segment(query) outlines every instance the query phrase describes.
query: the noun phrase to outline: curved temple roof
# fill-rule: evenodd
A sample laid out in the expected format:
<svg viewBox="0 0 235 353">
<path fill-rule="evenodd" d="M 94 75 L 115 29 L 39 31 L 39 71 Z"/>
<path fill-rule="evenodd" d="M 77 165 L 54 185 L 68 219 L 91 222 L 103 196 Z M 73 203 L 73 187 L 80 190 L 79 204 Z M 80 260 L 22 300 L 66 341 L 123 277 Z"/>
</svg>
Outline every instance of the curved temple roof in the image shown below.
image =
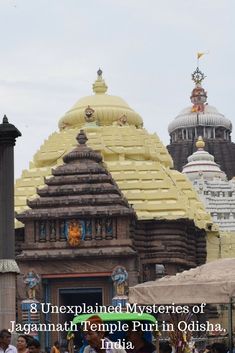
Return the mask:
<svg viewBox="0 0 235 353">
<path fill-rule="evenodd" d="M 93 89 L 94 95 L 89 96 L 79 99 L 71 109 L 60 119 L 59 124 L 59 129 L 62 130 L 68 128 L 82 127 L 84 124 L 84 110 L 88 107 L 86 106 L 91 106 L 95 111 L 95 119 L 99 125 L 111 125 L 125 114 L 129 125 L 133 125 L 137 127 L 142 127 L 143 123 L 142 119 L 139 114 L 129 107 L 129 106 L 121 97 L 106 94 L 107 88 L 108 88 L 105 82 L 102 77 L 102 71 L 99 69 L 97 73 L 98 75 L 97 79 L 93 85 Z"/>
<path fill-rule="evenodd" d="M 166 148 L 156 134 L 150 134 L 142 127 L 142 120 L 139 115 L 126 105 L 122 99 L 118 98 L 118 102 L 122 102 L 126 117 L 123 120 L 122 109 L 111 107 L 110 100 L 115 101 L 116 97 L 105 95 L 104 90 L 104 82 L 99 82 L 102 91 L 94 96 L 82 98 L 65 116 L 60 122 L 60 131 L 52 134 L 44 142 L 30 164 L 29 169 L 22 172 L 22 176 L 16 181 L 15 192 L 15 199 L 16 211 L 20 212 L 27 208 L 25 199 L 36 196 L 36 187 L 42 186 L 44 177 L 51 175 L 51 168 L 62 164 L 64 155 L 76 147 L 75 140 L 80 125 L 84 129 L 88 138 L 87 145 L 100 153 L 109 171 L 123 193 L 136 212 L 139 219 L 167 219 L 172 220 L 186 218 L 194 221 L 197 226 L 205 229 L 212 224 L 211 219 L 198 197 L 191 184 L 183 174 L 170 169 L 173 165 L 172 160 Z M 95 111 L 93 119 L 84 112 L 88 105 Z M 92 97 L 102 97 L 96 106 Z"/>
<path fill-rule="evenodd" d="M 182 128 L 192 127 L 199 126 L 221 126 L 231 131 L 232 131 L 232 124 L 230 120 L 226 118 L 223 114 L 219 113 L 215 107 L 209 105 L 205 105 L 204 112 L 198 113 L 192 111 L 192 107 L 188 107 L 182 110 L 180 114 L 169 124 L 168 129 L 170 134 L 175 130 Z"/>
</svg>

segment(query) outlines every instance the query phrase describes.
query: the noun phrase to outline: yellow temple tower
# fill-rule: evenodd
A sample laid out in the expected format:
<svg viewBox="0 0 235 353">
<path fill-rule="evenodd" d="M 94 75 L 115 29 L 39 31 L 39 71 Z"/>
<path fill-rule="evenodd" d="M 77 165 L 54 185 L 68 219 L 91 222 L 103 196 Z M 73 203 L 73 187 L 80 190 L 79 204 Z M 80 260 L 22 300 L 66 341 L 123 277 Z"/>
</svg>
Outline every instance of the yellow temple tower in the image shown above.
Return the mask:
<svg viewBox="0 0 235 353">
<path fill-rule="evenodd" d="M 102 71 L 98 69 L 98 76 L 93 86 L 94 95 L 82 98 L 59 120 L 59 131 L 52 133 L 44 142 L 34 156 L 28 170 L 24 170 L 20 178 L 16 181 L 15 190 L 15 210 L 20 212 L 27 208 L 26 198 L 36 197 L 36 188 L 42 186 L 45 178 L 51 175 L 51 169 L 63 163 L 61 158 L 77 144 L 75 138 L 80 128 L 84 129 L 88 138 L 88 145 L 94 149 L 100 152 L 109 170 L 124 194 L 137 213 L 138 219 L 168 219 L 187 218 L 193 220 L 198 227 L 206 229 L 211 226 L 211 219 L 205 211 L 190 183 L 184 175 L 172 169 L 173 165 L 171 157 L 157 135 L 148 133 L 143 127 L 143 121 L 139 114 L 132 110 L 122 98 L 106 94 L 107 87 L 102 77 Z"/>
<path fill-rule="evenodd" d="M 126 198 L 133 207 L 139 220 L 167 220 L 188 219 L 194 222 L 195 226 L 206 231 L 211 231 L 212 227 L 211 219 L 186 176 L 173 169 L 173 162 L 166 148 L 156 134 L 151 134 L 143 128 L 143 121 L 139 114 L 132 110 L 122 98 L 107 94 L 107 86 L 102 76 L 102 72 L 99 68 L 97 78 L 93 85 L 93 95 L 81 98 L 59 121 L 59 130 L 52 133 L 35 154 L 27 170 L 23 170 L 21 177 L 15 183 L 15 211 L 20 212 L 28 208 L 26 199 L 36 197 L 36 190 L 44 184 L 44 178 L 51 176 L 51 169 L 63 164 L 62 157 L 76 146 L 76 136 L 81 128 L 85 131 L 88 139 L 88 146 L 101 153 L 104 163 Z M 17 222 L 15 227 L 22 227 L 21 223 Z"/>
</svg>

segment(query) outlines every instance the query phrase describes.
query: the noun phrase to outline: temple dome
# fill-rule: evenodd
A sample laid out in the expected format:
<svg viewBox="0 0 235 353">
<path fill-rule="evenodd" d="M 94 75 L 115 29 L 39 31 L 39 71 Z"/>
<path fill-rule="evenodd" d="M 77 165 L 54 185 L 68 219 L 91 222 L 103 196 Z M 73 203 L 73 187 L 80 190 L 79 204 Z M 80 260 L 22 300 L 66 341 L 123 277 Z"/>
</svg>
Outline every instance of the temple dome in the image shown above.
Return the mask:
<svg viewBox="0 0 235 353">
<path fill-rule="evenodd" d="M 196 126 L 222 127 L 232 132 L 232 125 L 231 121 L 226 118 L 223 114 L 219 113 L 215 107 L 208 105 L 207 100 L 207 93 L 201 84 L 206 77 L 202 71 L 197 67 L 195 71 L 192 74 L 192 80 L 194 81 L 195 85 L 192 91 L 190 99 L 193 105 L 183 110 L 168 126 L 169 135 L 176 130 L 183 128 L 198 127 Z"/>
<path fill-rule="evenodd" d="M 198 136 L 202 136 L 206 143 L 206 150 L 215 157 L 215 161 L 219 164 L 221 168 L 226 174 L 229 179 L 235 175 L 235 143 L 233 143 L 231 139 L 232 125 L 231 121 L 228 119 L 215 108 L 207 103 L 207 93 L 202 86 L 202 82 L 206 76 L 200 71 L 199 67 L 196 69 L 191 76 L 195 84 L 190 97 L 192 105 L 182 110 L 170 124 L 169 123 L 168 129 L 170 136 L 170 143 L 167 147 L 173 159 L 175 168 L 181 172 L 187 161 L 188 156 L 192 154 L 192 152 L 196 150 L 194 143 Z"/>
<path fill-rule="evenodd" d="M 89 106 L 95 110 L 94 115 L 98 125 L 111 125 L 116 122 L 124 115 L 126 116 L 129 125 L 133 125 L 137 127 L 142 127 L 143 123 L 141 116 L 137 113 L 120 97 L 106 94 L 107 86 L 105 82 L 102 77 L 102 71 L 98 69 L 98 75 L 97 79 L 93 85 L 94 95 L 84 97 L 78 100 L 72 108 L 68 111 L 65 114 L 59 121 L 59 129 L 62 130 L 67 128 L 82 127 L 84 124 L 84 110 Z"/>
<path fill-rule="evenodd" d="M 201 126 L 210 126 L 217 127 L 221 126 L 231 131 L 232 131 L 232 125 L 231 121 L 222 114 L 213 106 L 209 105 L 205 105 L 204 112 L 193 112 L 191 106 L 188 107 L 182 110 L 178 116 L 169 124 L 168 129 L 170 134 L 175 130 L 182 128 Z"/>
</svg>

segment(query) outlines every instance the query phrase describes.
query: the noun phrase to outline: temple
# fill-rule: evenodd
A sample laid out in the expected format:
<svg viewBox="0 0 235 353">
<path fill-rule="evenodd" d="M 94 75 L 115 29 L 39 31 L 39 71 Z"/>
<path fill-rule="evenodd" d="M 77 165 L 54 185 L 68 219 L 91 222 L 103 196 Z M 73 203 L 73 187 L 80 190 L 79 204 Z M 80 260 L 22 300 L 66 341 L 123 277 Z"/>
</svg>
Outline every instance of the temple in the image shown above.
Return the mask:
<svg viewBox="0 0 235 353">
<path fill-rule="evenodd" d="M 182 111 L 169 125 L 168 129 L 170 136 L 170 143 L 167 147 L 170 154 L 174 162 L 174 168 L 180 171 L 187 162 L 187 157 L 197 150 L 195 144 L 200 135 L 206 143 L 205 149 L 214 156 L 216 162 L 230 179 L 235 176 L 235 144 L 231 140 L 232 124 L 230 120 L 228 119 L 215 108 L 207 103 L 207 93 L 202 86 L 202 81 L 206 78 L 197 66 L 197 68 L 192 75 L 195 86 L 190 97 L 192 105 Z"/>
<path fill-rule="evenodd" d="M 201 264 L 206 261 L 206 236 L 216 234 L 211 217 L 204 207 L 187 176 L 173 169 L 172 159 L 156 134 L 149 134 L 143 127 L 142 118 L 122 98 L 106 94 L 107 86 L 99 69 L 97 79 L 93 85 L 94 94 L 80 99 L 59 121 L 59 131 L 52 133 L 36 153 L 28 168 L 16 182 L 15 189 L 17 252 L 17 260 L 21 273 L 17 281 L 19 317 L 23 314 L 27 315 L 27 306 L 31 301 L 48 302 L 58 305 L 100 304 L 124 303 L 129 286 L 167 274 L 172 274 Z M 48 322 L 55 322 L 57 317 L 49 314 L 42 319 Z M 72 318 L 69 315 L 61 314 L 60 319 L 61 323 Z M 45 345 L 49 345 L 49 336 L 45 333 Z M 59 333 L 53 333 L 52 341 L 58 339 Z M 28 291 L 26 300 L 25 283 Z"/>
</svg>

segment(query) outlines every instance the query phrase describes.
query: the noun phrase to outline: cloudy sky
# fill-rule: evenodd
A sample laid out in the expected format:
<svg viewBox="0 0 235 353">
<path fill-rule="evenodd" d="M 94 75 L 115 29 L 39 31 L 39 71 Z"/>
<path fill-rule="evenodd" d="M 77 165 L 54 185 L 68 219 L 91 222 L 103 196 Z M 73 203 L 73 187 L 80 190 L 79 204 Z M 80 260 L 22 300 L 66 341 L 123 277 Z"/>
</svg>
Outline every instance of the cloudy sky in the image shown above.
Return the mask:
<svg viewBox="0 0 235 353">
<path fill-rule="evenodd" d="M 193 85 L 191 74 L 196 67 L 196 52 L 201 51 L 210 51 L 200 60 L 200 67 L 207 77 L 203 84 L 208 93 L 208 101 L 235 124 L 235 110 L 233 102 L 235 98 L 235 48 L 233 19 L 235 11 L 235 0 L 229 0 L 4 0 L 0 0 L 0 116 L 7 115 L 10 122 L 15 124 L 23 134 L 17 141 L 15 150 L 16 164 L 15 169 L 16 177 L 20 176 L 22 170 L 27 167 L 34 154 L 49 134 L 56 130 L 59 119 L 80 97 L 91 94 L 91 86 L 96 78 L 96 71 L 101 66 L 103 75 L 109 88 L 108 93 L 121 96 L 142 116 L 146 128 L 151 132 L 157 132 L 164 144 L 169 142 L 167 128 L 170 121 L 184 108 L 190 103 L 189 98 Z"/>
</svg>

